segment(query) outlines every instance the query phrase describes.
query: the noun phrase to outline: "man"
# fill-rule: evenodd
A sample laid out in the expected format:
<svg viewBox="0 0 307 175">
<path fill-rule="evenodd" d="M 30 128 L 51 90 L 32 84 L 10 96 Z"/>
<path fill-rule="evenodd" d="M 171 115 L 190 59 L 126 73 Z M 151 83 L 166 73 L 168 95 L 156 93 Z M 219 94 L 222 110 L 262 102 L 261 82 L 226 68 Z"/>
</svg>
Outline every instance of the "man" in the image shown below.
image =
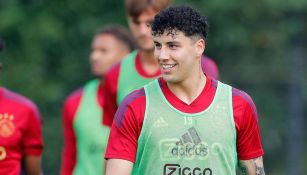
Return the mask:
<svg viewBox="0 0 307 175">
<path fill-rule="evenodd" d="M 194 9 L 187 6 L 174 6 L 162 11 L 156 16 L 151 26 L 153 38 L 155 45 L 155 56 L 158 61 L 162 75 L 159 79 L 152 82 L 141 89 L 134 92 L 127 96 L 117 111 L 111 130 L 105 157 L 107 161 L 106 175 L 126 175 L 130 174 L 139 175 L 155 175 L 159 174 L 168 175 L 183 174 L 198 175 L 234 175 L 238 160 L 243 174 L 264 174 L 262 158 L 263 153 L 258 126 L 256 109 L 250 97 L 245 93 L 215 80 L 204 74 L 201 68 L 201 56 L 206 47 L 207 27 L 207 19 Z"/>
<path fill-rule="evenodd" d="M 154 44 L 151 35 L 149 25 L 152 21 L 155 15 L 161 10 L 166 8 L 170 4 L 170 0 L 126 0 L 125 3 L 128 19 L 128 23 L 134 37 L 138 45 L 138 50 L 131 53 L 121 62 L 112 68 L 106 75 L 105 86 L 106 93 L 104 99 L 109 103 L 105 103 L 104 108 L 104 124 L 111 125 L 116 111 L 119 105 L 123 101 L 124 97 L 133 91 L 140 88 L 146 84 L 160 76 L 161 74 L 157 60 L 154 57 Z M 218 70 L 215 62 L 207 57 L 204 57 L 202 63 L 204 72 L 214 78 L 218 79 Z"/>
<path fill-rule="evenodd" d="M 97 174 L 101 175 L 104 171 L 104 166 L 103 157 L 109 132 L 109 127 L 101 125 L 101 120 L 103 100 L 102 98 L 104 93 L 103 88 L 102 90 L 103 79 L 99 80 L 105 73 L 108 68 L 114 63 L 118 61 L 134 49 L 134 43 L 128 31 L 121 27 L 109 26 L 98 31 L 94 37 L 92 43 L 92 48 L 90 56 L 91 69 L 93 74 L 100 78 L 87 82 L 83 88 L 75 91 L 66 99 L 64 107 L 63 116 L 64 138 L 64 147 L 62 157 L 61 175 L 82 174 Z"/>
<path fill-rule="evenodd" d="M 3 87 L 0 87 L 0 174 L 11 175 L 19 175 L 21 172 L 21 167 L 23 164 L 23 170 L 26 175 L 39 175 L 42 173 L 41 164 L 41 159 L 43 148 L 42 134 L 41 127 L 41 120 L 40 115 L 35 104 L 28 99 Z M 0 52 L 4 47 L 4 41 L 0 39 Z"/>
</svg>

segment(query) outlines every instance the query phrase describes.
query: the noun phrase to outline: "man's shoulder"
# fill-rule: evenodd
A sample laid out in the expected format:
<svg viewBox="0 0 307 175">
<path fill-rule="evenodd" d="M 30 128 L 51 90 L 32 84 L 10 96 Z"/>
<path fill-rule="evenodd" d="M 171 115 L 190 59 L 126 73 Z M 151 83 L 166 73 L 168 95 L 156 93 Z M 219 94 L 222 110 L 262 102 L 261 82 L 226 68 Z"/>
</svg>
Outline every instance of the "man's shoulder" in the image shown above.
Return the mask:
<svg viewBox="0 0 307 175">
<path fill-rule="evenodd" d="M 234 87 L 232 89 L 232 93 L 233 97 L 237 97 L 241 100 L 247 103 L 252 104 L 253 104 L 253 101 L 250 95 L 246 92 L 242 90 L 238 89 Z"/>
<path fill-rule="evenodd" d="M 226 83 L 223 83 L 224 84 L 227 86 L 230 86 L 232 90 L 232 97 L 235 98 L 241 102 L 247 103 L 249 104 L 253 104 L 253 101 L 250 95 L 246 92 L 233 86 Z M 216 89 L 218 83 L 222 83 L 223 82 L 217 81 L 219 80 L 212 79 L 212 87 L 213 85 Z"/>
<path fill-rule="evenodd" d="M 144 88 L 143 88 L 136 90 L 132 92 L 124 98 L 124 99 L 120 105 L 120 107 L 124 107 L 137 105 L 139 102 L 143 102 L 145 99 L 145 92 Z"/>
<path fill-rule="evenodd" d="M 115 122 L 120 126 L 123 119 L 127 112 L 127 111 L 131 112 L 135 114 L 142 113 L 144 110 L 145 112 L 146 100 L 144 88 L 142 88 L 137 90 L 136 90 L 126 96 L 120 105 L 115 115 L 114 122 Z"/>
<path fill-rule="evenodd" d="M 19 110 L 20 111 L 28 112 L 31 113 L 35 114 L 36 117 L 40 118 L 40 113 L 39 115 L 38 109 L 35 103 L 27 97 L 24 96 L 20 94 L 7 89 L 5 89 L 4 92 L 4 98 L 5 100 L 10 102 L 9 104 L 13 106 L 14 106 L 14 108 Z"/>
<path fill-rule="evenodd" d="M 238 106 L 236 107 L 241 106 L 243 108 L 250 108 L 256 115 L 257 113 L 257 111 L 256 106 L 253 100 L 249 94 L 244 91 L 233 87 L 232 89 L 233 105 Z"/>
<path fill-rule="evenodd" d="M 33 109 L 37 109 L 37 107 L 35 103 L 27 97 L 24 96 L 20 94 L 7 89 L 5 89 L 4 94 L 5 99 L 10 101 L 14 103 L 14 104 L 24 108 Z"/>
<path fill-rule="evenodd" d="M 237 107 L 239 106 L 244 107 L 250 107 L 255 112 L 257 112 L 256 107 L 253 100 L 250 95 L 246 92 L 240 89 L 234 87 L 228 84 L 226 84 L 226 85 L 231 87 L 232 91 L 232 93 L 233 105 Z M 216 80 L 212 79 L 212 87 L 213 85 L 216 89 L 217 87 L 218 82 L 220 83 L 222 83 Z"/>
<path fill-rule="evenodd" d="M 70 104 L 74 102 L 79 100 L 81 97 L 83 92 L 83 88 L 81 87 L 71 92 L 67 97 L 65 101 L 65 104 Z"/>
</svg>

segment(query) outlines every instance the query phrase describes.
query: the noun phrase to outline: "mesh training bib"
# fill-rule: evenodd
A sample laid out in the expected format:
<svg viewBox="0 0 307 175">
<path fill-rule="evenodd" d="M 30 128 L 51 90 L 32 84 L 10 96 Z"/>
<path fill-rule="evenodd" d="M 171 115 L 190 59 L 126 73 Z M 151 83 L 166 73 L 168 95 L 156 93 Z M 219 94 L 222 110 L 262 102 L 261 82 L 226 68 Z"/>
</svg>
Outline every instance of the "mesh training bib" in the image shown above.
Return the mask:
<svg viewBox="0 0 307 175">
<path fill-rule="evenodd" d="M 146 100 L 146 110 L 142 130 L 138 142 L 138 147 L 136 161 L 133 168 L 133 175 L 235 175 L 235 171 L 237 163 L 236 140 L 236 131 L 233 116 L 231 87 L 219 82 L 214 99 L 208 108 L 201 112 L 193 114 L 184 113 L 176 109 L 168 102 L 164 96 L 157 80 L 145 86 Z"/>
<path fill-rule="evenodd" d="M 83 93 L 80 104 L 78 108 L 74 122 L 74 129 L 76 134 L 77 146 L 77 151 L 76 164 L 75 168 L 73 172 L 74 175 L 100 175 L 104 174 L 104 155 L 106 147 L 109 134 L 109 128 L 104 126 L 101 124 L 102 116 L 102 110 L 97 101 L 97 91 L 99 83 L 98 80 L 94 80 L 87 83 L 83 89 Z"/>
<path fill-rule="evenodd" d="M 119 105 L 126 96 L 133 91 L 138 89 L 142 87 L 153 80 L 158 77 L 148 78 L 142 77 L 137 71 L 135 66 L 135 62 L 137 51 L 134 51 L 131 53 L 125 58 L 123 60 L 121 63 L 119 78 L 118 82 L 117 97 L 117 104 Z"/>
</svg>

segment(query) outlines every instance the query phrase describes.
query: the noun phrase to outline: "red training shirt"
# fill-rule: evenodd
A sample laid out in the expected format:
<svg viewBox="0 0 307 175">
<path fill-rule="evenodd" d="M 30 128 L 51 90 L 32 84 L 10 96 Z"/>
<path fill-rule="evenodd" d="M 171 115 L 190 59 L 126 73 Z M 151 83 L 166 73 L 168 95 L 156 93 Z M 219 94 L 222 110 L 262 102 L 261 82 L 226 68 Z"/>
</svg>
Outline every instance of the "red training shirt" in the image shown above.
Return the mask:
<svg viewBox="0 0 307 175">
<path fill-rule="evenodd" d="M 144 89 L 142 89 L 135 91 L 126 97 L 116 113 L 110 134 L 107 148 L 105 158 L 112 158 L 128 160 L 128 161 L 135 162 L 136 157 L 138 137 L 139 137 L 142 127 L 146 106 L 146 99 Z M 264 152 L 262 148 L 258 124 L 258 117 L 255 105 L 250 97 L 244 92 L 234 88 L 233 87 L 232 94 L 233 112 L 237 137 L 237 148 L 238 158 L 241 160 L 247 160 L 262 156 Z M 207 76 L 206 84 L 201 94 L 189 105 L 188 105 L 182 101 L 171 92 L 163 78 L 159 78 L 160 86 L 164 95 L 171 105 L 182 112 L 189 113 L 197 113 L 206 109 L 211 103 L 215 95 L 217 85 L 217 81 Z"/>
<path fill-rule="evenodd" d="M 121 66 L 121 62 L 112 67 L 107 73 L 105 77 L 104 94 L 104 101 L 109 102 L 104 104 L 103 119 L 103 124 L 109 126 L 111 126 L 113 121 L 114 116 L 118 107 L 117 104 L 117 94 L 119 75 Z M 206 56 L 203 56 L 202 59 L 201 65 L 203 70 L 206 74 L 207 75 L 215 79 L 218 79 L 219 75 L 218 67 L 212 59 Z M 155 73 L 151 75 L 147 74 L 146 72 L 143 68 L 141 64 L 140 57 L 139 53 L 137 53 L 135 61 L 135 68 L 139 75 L 146 78 L 154 78 L 160 75 L 161 74 L 160 69 Z"/>
<path fill-rule="evenodd" d="M 37 108 L 33 102 L 22 96 L 8 90 L 4 88 L 0 87 L 0 174 L 11 175 L 19 175 L 21 171 L 21 162 L 23 158 L 27 155 L 37 156 L 41 156 L 43 150 L 43 146 L 41 126 L 41 120 L 40 115 Z"/>
</svg>

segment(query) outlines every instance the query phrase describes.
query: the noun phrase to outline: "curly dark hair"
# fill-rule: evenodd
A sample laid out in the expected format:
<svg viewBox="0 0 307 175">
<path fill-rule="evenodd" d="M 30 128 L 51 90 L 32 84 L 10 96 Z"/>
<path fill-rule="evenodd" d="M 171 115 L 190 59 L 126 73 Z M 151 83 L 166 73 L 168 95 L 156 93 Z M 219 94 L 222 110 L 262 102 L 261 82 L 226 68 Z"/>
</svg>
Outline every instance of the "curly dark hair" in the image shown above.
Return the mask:
<svg viewBox="0 0 307 175">
<path fill-rule="evenodd" d="M 190 6 L 185 5 L 181 5 L 179 6 L 171 6 L 166 9 L 161 11 L 155 16 L 154 20 L 151 25 L 152 34 L 153 36 L 157 36 L 161 35 L 165 32 L 167 32 L 167 34 L 175 35 L 176 31 L 180 31 L 184 33 L 187 37 L 193 36 L 197 36 L 205 40 L 207 38 L 208 32 L 208 24 L 207 17 L 202 15 L 201 14 L 200 12 Z"/>
</svg>

